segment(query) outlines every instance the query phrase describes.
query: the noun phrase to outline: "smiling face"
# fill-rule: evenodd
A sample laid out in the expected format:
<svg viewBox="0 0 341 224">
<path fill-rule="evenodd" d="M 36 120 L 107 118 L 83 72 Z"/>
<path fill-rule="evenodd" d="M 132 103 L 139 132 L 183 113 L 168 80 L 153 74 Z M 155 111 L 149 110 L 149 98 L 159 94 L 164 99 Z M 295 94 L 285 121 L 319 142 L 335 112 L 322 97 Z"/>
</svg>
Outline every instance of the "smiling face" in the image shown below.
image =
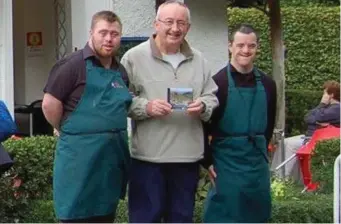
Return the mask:
<svg viewBox="0 0 341 224">
<path fill-rule="evenodd" d="M 236 32 L 234 36 L 234 40 L 233 41 L 229 43 L 229 50 L 231 53 L 231 63 L 235 66 L 243 68 L 252 68 L 255 59 L 258 46 L 257 38 L 255 33 L 251 33 L 247 34 L 239 32 Z"/>
<path fill-rule="evenodd" d="M 92 44 L 94 50 L 98 56 L 104 58 L 108 58 L 114 56 L 119 48 L 121 39 L 122 29 L 120 23 L 117 21 L 113 22 L 109 22 L 105 20 L 100 20 L 95 23 L 90 32 L 90 40 Z"/>
<path fill-rule="evenodd" d="M 163 45 L 168 46 L 180 46 L 189 30 L 190 26 L 189 21 L 188 9 L 181 5 L 177 4 L 168 4 L 163 6 L 163 7 L 159 9 L 159 13 L 154 24 L 154 26 L 157 35 Z"/>
</svg>

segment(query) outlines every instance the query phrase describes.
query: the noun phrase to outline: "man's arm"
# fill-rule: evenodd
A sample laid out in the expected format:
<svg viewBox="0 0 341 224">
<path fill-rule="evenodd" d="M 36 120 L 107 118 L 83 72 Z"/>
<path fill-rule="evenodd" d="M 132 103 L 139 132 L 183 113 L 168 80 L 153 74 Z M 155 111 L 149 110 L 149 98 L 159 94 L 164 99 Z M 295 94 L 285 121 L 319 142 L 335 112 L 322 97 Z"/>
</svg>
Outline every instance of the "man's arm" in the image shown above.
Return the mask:
<svg viewBox="0 0 341 224">
<path fill-rule="evenodd" d="M 217 97 L 219 102 L 219 106 L 214 109 L 211 117 L 209 121 L 207 122 L 203 122 L 204 134 L 204 157 L 201 161 L 201 165 L 205 168 L 207 169 L 212 165 L 213 161 L 213 157 L 211 148 L 209 143 L 210 139 L 210 135 L 211 137 L 217 129 L 218 127 L 218 123 L 221 119 L 224 114 L 227 96 L 227 80 L 226 69 L 222 69 L 222 70 L 217 73 L 217 74 L 213 76 L 213 79 L 217 86 L 218 86 L 218 90 L 216 94 Z"/>
<path fill-rule="evenodd" d="M 219 104 L 218 100 L 215 94 L 217 93 L 218 87 L 214 81 L 212 77 L 211 71 L 208 66 L 206 61 L 204 58 L 204 81 L 203 88 L 201 94 L 202 95 L 198 98 L 205 104 L 205 110 L 201 113 L 200 118 L 205 122 L 209 120 L 211 116 L 213 111 Z"/>
<path fill-rule="evenodd" d="M 150 117 L 147 112 L 147 105 L 149 101 L 146 99 L 139 96 L 139 92 L 135 85 L 135 82 L 133 72 L 133 67 L 130 60 L 129 61 L 129 56 L 127 53 L 122 57 L 121 62 L 122 66 L 123 65 L 127 72 L 129 80 L 129 91 L 133 93 L 134 97 L 128 113 L 128 116 L 135 120 L 142 120 L 146 119 Z"/>
<path fill-rule="evenodd" d="M 319 120 L 317 120 L 317 114 L 321 112 L 319 111 L 327 106 L 327 105 L 323 103 L 320 103 L 318 106 L 312 109 L 305 115 L 304 120 L 306 124 L 317 124 L 315 123 Z"/>
<path fill-rule="evenodd" d="M 338 104 L 333 104 L 335 105 L 329 105 L 325 107 L 323 107 L 318 110 L 317 111 L 315 115 L 316 122 L 323 123 L 328 123 L 338 121 L 340 121 L 340 108 Z"/>
<path fill-rule="evenodd" d="M 277 102 L 277 89 L 275 81 L 270 78 L 271 77 L 265 76 L 264 77 L 264 84 L 266 87 L 266 92 L 268 100 L 267 111 L 267 126 L 265 134 L 266 141 L 268 146 L 271 139 L 272 138 L 276 120 Z"/>
<path fill-rule="evenodd" d="M 59 130 L 60 124 L 61 119 L 63 114 L 63 106 L 62 102 L 50 94 L 49 93 L 45 93 L 44 96 L 43 100 L 42 107 L 43 112 L 46 119 L 55 129 Z"/>
<path fill-rule="evenodd" d="M 46 119 L 54 128 L 58 130 L 60 129 L 61 121 L 63 114 L 63 101 L 68 98 L 70 94 L 74 89 L 75 82 L 77 81 L 77 74 L 72 73 L 72 64 L 65 59 L 60 60 L 62 61 L 57 62 L 50 72 L 48 80 L 44 89 L 44 95 L 42 104 L 42 108 L 44 115 Z"/>
</svg>

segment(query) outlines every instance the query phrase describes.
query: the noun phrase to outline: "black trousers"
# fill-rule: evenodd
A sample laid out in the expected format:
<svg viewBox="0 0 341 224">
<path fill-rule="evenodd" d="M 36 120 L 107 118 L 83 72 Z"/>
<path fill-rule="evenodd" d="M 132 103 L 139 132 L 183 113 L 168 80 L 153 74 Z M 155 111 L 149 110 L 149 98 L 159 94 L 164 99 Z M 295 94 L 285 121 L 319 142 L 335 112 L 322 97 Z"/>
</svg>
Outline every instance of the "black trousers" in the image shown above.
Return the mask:
<svg viewBox="0 0 341 224">
<path fill-rule="evenodd" d="M 151 163 L 133 159 L 132 161 L 130 181 L 128 190 L 129 194 L 128 202 L 129 204 L 129 223 L 158 223 L 162 222 L 169 223 L 192 223 L 196 189 L 199 178 L 199 163 Z"/>
</svg>

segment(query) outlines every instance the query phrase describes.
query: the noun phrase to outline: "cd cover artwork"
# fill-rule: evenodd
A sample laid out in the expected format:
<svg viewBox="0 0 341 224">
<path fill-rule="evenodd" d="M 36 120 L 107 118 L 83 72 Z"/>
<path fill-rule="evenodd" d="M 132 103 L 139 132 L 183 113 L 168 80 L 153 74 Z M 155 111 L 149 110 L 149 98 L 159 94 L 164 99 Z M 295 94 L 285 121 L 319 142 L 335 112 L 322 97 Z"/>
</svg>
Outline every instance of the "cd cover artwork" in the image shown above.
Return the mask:
<svg viewBox="0 0 341 224">
<path fill-rule="evenodd" d="M 168 104 L 169 102 L 172 106 L 172 109 L 177 110 L 186 110 L 189 103 L 193 102 L 193 89 L 191 88 L 168 88 L 168 95 L 167 93 L 168 99 Z"/>
</svg>

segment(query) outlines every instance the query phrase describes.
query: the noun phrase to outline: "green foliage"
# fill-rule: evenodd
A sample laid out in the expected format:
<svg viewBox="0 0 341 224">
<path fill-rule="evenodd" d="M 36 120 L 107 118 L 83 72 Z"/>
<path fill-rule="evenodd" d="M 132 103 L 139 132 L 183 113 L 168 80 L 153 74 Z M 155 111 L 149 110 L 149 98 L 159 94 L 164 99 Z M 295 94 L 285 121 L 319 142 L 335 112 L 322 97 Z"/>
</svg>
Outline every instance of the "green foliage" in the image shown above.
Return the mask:
<svg viewBox="0 0 341 224">
<path fill-rule="evenodd" d="M 211 183 L 209 179 L 208 172 L 207 170 L 201 167 L 200 172 L 200 176 L 197 189 L 196 196 L 196 200 L 199 201 L 204 200 L 206 197 L 208 190 L 210 189 Z"/>
<path fill-rule="evenodd" d="M 301 198 L 287 200 L 275 201 L 273 202 L 272 211 L 272 216 L 270 222 L 275 223 L 329 223 L 333 222 L 333 194 L 325 195 L 316 195 L 302 194 Z M 30 204 L 30 209 L 26 216 L 22 221 L 28 223 L 28 222 L 35 223 L 41 222 L 48 223 L 56 223 L 57 221 L 53 214 L 53 202 L 48 200 L 46 201 L 40 200 Z M 128 212 L 127 201 L 121 201 L 116 212 L 116 223 L 128 223 Z M 203 222 L 202 218 L 204 210 L 204 201 L 197 201 L 195 205 L 194 216 L 194 222 L 199 223 Z"/>
<path fill-rule="evenodd" d="M 288 56 L 285 62 L 286 85 L 286 89 L 318 90 L 323 83 L 327 80 L 340 80 L 340 24 L 340 7 L 288 7 L 282 9 L 282 17 L 284 41 L 286 48 L 288 51 Z M 228 26 L 231 27 L 239 23 L 250 23 L 260 32 L 260 49 L 256 63 L 259 68 L 269 74 L 271 74 L 272 68 L 272 60 L 270 43 L 269 22 L 269 18 L 262 12 L 256 9 L 247 9 L 233 8 L 228 10 Z"/>
<path fill-rule="evenodd" d="M 26 209 L 29 203 L 29 201 L 24 197 L 17 198 L 15 195 L 16 195 L 16 188 L 13 187 L 13 178 L 11 177 L 0 177 L 0 223 L 12 223 L 16 221 L 17 220 L 21 220 L 24 215 L 24 212 L 22 213 L 19 211 L 27 211 L 24 209 Z"/>
<path fill-rule="evenodd" d="M 52 183 L 52 168 L 56 138 L 51 136 L 35 136 L 37 137 L 26 138 L 15 140 L 10 139 L 4 143 L 6 149 L 14 160 L 14 167 L 9 171 L 9 175 L 21 180 L 22 184 L 17 189 L 20 194 L 24 197 L 28 197 L 32 199 L 39 198 L 45 198 L 51 195 L 50 191 Z"/>
<path fill-rule="evenodd" d="M 43 222 L 56 223 L 57 220 L 54 214 L 53 201 L 50 193 L 52 186 L 51 181 L 53 158 L 53 153 L 55 146 L 55 137 L 40 137 L 26 138 L 22 140 L 8 140 L 5 145 L 10 153 L 13 156 L 16 163 L 7 175 L 0 178 L 0 222 L 17 222 L 34 223 Z M 320 142 L 315 149 L 315 155 L 312 159 L 312 166 L 313 178 L 321 183 L 321 189 L 317 192 L 301 194 L 302 186 L 298 187 L 289 181 L 283 181 L 276 178 L 272 178 L 272 193 L 273 201 L 271 222 L 282 223 L 287 222 L 296 223 L 308 222 L 312 223 L 319 222 L 327 223 L 332 222 L 333 203 L 332 186 L 333 164 L 335 159 L 339 152 L 340 140 Z M 210 185 L 206 170 L 201 170 L 201 179 L 199 183 L 194 214 L 194 222 L 202 222 L 204 200 Z M 128 223 L 128 216 L 127 199 L 120 202 L 116 214 L 116 222 L 121 223 Z M 15 177 L 20 177 L 23 181 L 21 186 L 17 187 L 13 187 Z M 43 192 L 50 192 L 46 194 L 38 194 L 37 189 L 41 188 Z M 32 157 L 38 158 L 38 161 L 32 161 Z M 34 173 L 28 171 L 31 169 L 36 169 Z M 43 167 L 40 167 L 40 162 L 43 162 Z M 32 184 L 32 190 L 28 184 L 28 183 Z M 40 160 L 47 160 L 46 163 Z M 38 176 L 42 180 L 36 179 Z"/>
<path fill-rule="evenodd" d="M 283 200 L 273 202 L 272 211 L 271 223 L 333 223 L 333 195 L 320 195 L 318 194 L 314 195 L 306 194 L 302 194 L 301 198 L 297 199 Z"/>
<path fill-rule="evenodd" d="M 312 156 L 311 165 L 311 170 L 313 175 L 312 177 L 314 182 L 318 182 L 319 184 L 318 192 L 327 194 L 333 192 L 333 179 L 334 171 L 333 173 L 334 165 L 335 161 L 338 155 L 340 155 L 340 139 L 335 140 L 320 141 L 316 146 L 314 152 L 314 156 Z"/>
<path fill-rule="evenodd" d="M 22 220 L 27 214 L 27 208 L 32 201 L 36 199 L 51 199 L 52 185 L 52 171 L 53 157 L 55 145 L 56 142 L 54 137 L 38 136 L 39 137 L 25 138 L 18 140 L 13 140 L 11 139 L 4 142 L 4 146 L 14 160 L 14 166 L 4 175 L 0 179 L 0 222 L 13 222 L 16 220 Z"/>
<path fill-rule="evenodd" d="M 296 7 L 301 7 L 318 6 L 339 6 L 340 4 L 340 0 L 281 0 L 280 4 L 281 4 L 282 7 L 289 7 L 287 6 Z"/>
<path fill-rule="evenodd" d="M 322 95 L 322 86 L 320 91 L 298 90 L 288 90 L 285 92 L 286 100 L 286 130 L 287 136 L 290 136 L 300 134 L 304 134 L 307 128 L 307 127 L 304 121 L 304 117 L 308 111 L 316 107 L 319 103 L 321 99 Z"/>
<path fill-rule="evenodd" d="M 20 221 L 23 223 L 57 223 L 58 221 L 54 214 L 53 200 L 34 200 L 32 201 L 31 201 L 26 213 L 24 217 Z"/>
</svg>

